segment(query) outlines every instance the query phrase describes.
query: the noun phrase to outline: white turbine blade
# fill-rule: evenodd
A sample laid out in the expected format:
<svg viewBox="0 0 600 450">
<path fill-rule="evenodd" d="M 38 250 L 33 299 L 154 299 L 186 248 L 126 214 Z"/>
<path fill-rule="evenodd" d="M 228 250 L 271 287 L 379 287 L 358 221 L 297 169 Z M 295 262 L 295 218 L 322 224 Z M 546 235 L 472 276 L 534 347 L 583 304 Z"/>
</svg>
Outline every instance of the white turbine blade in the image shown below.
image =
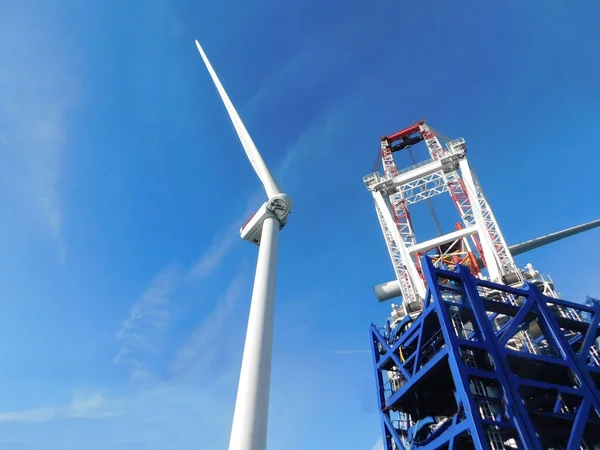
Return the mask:
<svg viewBox="0 0 600 450">
<path fill-rule="evenodd" d="M 213 68 L 198 41 L 196 40 L 196 45 L 225 106 L 248 158 L 264 187 L 269 199 L 282 192 L 280 188 L 270 172 L 232 103 Z"/>
<path fill-rule="evenodd" d="M 549 244 L 566 238 L 577 234 L 600 226 L 600 219 L 598 219 L 593 221 L 566 229 L 540 237 L 518 244 L 508 247 L 513 257 Z"/>
</svg>

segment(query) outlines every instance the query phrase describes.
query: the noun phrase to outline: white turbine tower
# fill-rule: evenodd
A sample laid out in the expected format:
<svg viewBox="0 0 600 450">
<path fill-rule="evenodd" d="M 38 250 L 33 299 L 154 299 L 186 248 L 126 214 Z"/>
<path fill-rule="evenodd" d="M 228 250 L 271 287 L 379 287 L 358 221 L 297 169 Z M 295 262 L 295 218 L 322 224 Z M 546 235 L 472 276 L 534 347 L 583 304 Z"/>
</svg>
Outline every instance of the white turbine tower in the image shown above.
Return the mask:
<svg viewBox="0 0 600 450">
<path fill-rule="evenodd" d="M 264 450 L 266 446 L 274 317 L 274 304 L 279 230 L 286 224 L 291 207 L 291 199 L 283 193 L 267 167 L 210 63 L 200 44 L 196 41 L 197 47 L 225 106 L 248 158 L 265 189 L 268 199 L 241 229 L 240 233 L 242 238 L 259 245 L 258 257 L 239 382 L 229 446 L 229 450 Z"/>
</svg>

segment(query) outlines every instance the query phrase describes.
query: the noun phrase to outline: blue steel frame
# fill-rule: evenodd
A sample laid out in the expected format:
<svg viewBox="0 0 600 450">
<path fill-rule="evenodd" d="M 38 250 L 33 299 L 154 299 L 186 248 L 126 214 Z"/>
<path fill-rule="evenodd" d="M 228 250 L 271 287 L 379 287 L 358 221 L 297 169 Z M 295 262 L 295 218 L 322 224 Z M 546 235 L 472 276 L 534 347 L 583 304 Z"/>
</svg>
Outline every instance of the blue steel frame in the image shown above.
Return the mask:
<svg viewBox="0 0 600 450">
<path fill-rule="evenodd" d="M 501 449 L 600 449 L 600 370 L 592 354 L 592 346 L 600 334 L 600 301 L 588 298 L 587 304 L 577 304 L 544 296 L 533 284 L 521 290 L 478 279 L 463 265 L 453 272 L 434 267 L 430 259 L 424 256 L 422 265 L 428 288 L 422 314 L 413 321 L 408 317 L 392 331 L 388 324 L 381 330 L 371 324 L 370 332 L 383 436 L 383 446 L 385 450 L 402 449 L 494 450 Z M 518 333 L 526 329 L 535 339 L 528 353 L 527 346 L 514 346 Z M 393 370 L 396 378 L 389 381 L 385 372 Z"/>
</svg>

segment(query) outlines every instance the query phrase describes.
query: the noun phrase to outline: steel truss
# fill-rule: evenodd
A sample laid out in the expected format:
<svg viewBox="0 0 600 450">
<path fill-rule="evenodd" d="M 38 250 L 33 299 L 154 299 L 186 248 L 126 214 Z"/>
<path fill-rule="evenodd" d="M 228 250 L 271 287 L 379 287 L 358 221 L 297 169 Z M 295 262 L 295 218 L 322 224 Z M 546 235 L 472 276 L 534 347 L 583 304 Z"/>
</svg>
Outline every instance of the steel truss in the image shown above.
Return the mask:
<svg viewBox="0 0 600 450">
<path fill-rule="evenodd" d="M 480 239 L 474 238 L 474 243 L 476 247 L 485 253 L 488 259 L 494 259 L 487 264 L 490 275 L 494 281 L 501 281 L 502 277 L 511 273 L 518 274 L 511 255 L 490 207 L 468 163 L 467 158 L 463 158 L 460 162 L 462 179 L 456 170 L 449 171 L 444 174 L 444 181 L 459 212 L 466 225 L 473 226 L 482 223 Z M 449 142 L 447 151 L 441 144 L 438 139 L 426 124 L 421 124 L 421 133 L 433 159 L 440 159 L 449 151 L 459 151 L 466 152 L 466 144 L 464 139 L 460 138 Z M 480 242 L 481 238 L 484 242 L 483 246 Z"/>
<path fill-rule="evenodd" d="M 456 450 L 544 449 L 561 450 L 600 449 L 600 361 L 597 344 L 600 333 L 600 302 L 589 298 L 587 304 L 575 304 L 544 295 L 532 282 L 519 289 L 476 278 L 466 266 L 458 265 L 455 272 L 437 268 L 429 257 L 424 257 L 421 263 L 427 289 L 422 312 L 415 320 L 408 315 L 391 327 L 390 322 L 381 330 L 372 324 L 370 331 L 385 450 L 441 449 Z"/>
<path fill-rule="evenodd" d="M 384 170 L 383 177 L 378 171 L 363 178 L 366 186 L 373 195 L 377 213 L 396 275 L 396 282 L 390 282 L 389 292 L 402 297 L 401 307 L 391 306 L 399 316 L 410 315 L 414 320 L 422 309 L 425 287 L 419 260 L 424 253 L 437 254 L 436 265 L 446 265 L 448 269 L 456 263 L 466 264 L 479 276 L 515 287 L 522 286 L 527 277 L 515 264 L 489 204 L 478 181 L 467 160 L 465 139 L 461 138 L 450 140 L 442 145 L 436 135 L 423 120 L 392 135 L 381 137 L 381 154 Z M 463 222 L 456 225 L 461 239 L 453 239 L 457 232 L 451 232 L 423 243 L 417 243 L 409 210 L 409 206 L 422 201 L 430 202 L 430 198 L 448 192 Z M 422 141 L 426 143 L 430 159 L 400 170 L 396 166 L 393 153 L 409 148 Z M 544 293 L 556 296 L 550 283 L 546 283 Z M 430 204 L 432 216 L 441 235 L 441 229 L 435 212 Z M 436 242 L 437 246 L 426 246 L 431 242 Z M 468 230 L 466 234 L 460 230 Z"/>
</svg>

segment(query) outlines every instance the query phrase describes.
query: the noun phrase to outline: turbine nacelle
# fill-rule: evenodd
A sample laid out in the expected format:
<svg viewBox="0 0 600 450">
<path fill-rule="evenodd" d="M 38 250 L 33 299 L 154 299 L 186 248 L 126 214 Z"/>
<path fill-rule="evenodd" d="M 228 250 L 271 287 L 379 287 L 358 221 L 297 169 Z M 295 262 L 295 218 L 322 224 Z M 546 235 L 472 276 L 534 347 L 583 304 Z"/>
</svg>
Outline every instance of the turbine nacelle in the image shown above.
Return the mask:
<svg viewBox="0 0 600 450">
<path fill-rule="evenodd" d="M 269 201 L 263 204 L 256 213 L 252 215 L 248 221 L 244 224 L 240 230 L 240 234 L 243 239 L 260 246 L 263 224 L 266 218 L 272 217 L 278 219 L 280 231 L 286 225 L 288 216 L 291 212 L 291 206 L 292 202 L 290 197 L 284 193 L 274 195 Z"/>
</svg>

